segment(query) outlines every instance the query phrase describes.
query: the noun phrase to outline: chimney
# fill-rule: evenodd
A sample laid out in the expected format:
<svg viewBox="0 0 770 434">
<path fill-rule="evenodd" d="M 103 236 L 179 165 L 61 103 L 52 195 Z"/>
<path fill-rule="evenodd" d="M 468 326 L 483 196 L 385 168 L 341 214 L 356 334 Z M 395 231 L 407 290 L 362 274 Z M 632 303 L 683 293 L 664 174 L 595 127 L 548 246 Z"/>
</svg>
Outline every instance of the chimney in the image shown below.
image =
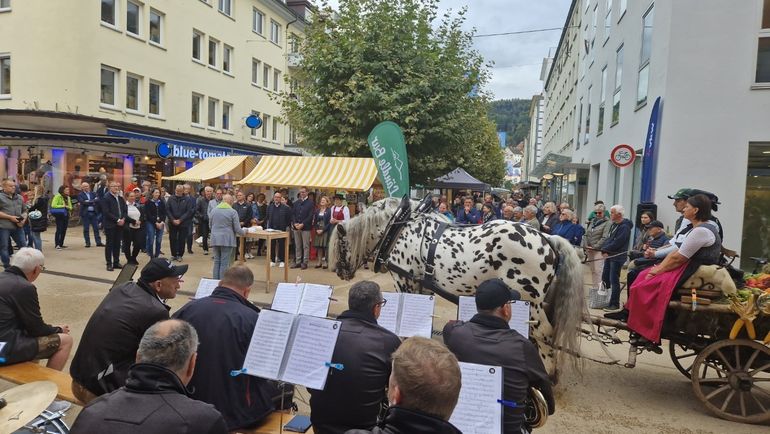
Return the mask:
<svg viewBox="0 0 770 434">
<path fill-rule="evenodd" d="M 312 5 L 310 0 L 286 0 L 286 5 L 295 12 L 298 16 L 304 20 L 306 20 L 309 18 L 309 14 L 312 9 Z"/>
</svg>

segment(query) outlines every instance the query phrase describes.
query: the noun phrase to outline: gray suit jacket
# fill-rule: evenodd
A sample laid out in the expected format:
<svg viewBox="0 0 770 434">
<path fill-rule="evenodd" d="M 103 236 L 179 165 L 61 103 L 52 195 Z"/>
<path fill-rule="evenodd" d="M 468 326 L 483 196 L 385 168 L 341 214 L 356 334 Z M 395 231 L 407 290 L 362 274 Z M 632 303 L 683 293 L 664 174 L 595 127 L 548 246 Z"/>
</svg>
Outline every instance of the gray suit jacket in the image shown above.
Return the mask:
<svg viewBox="0 0 770 434">
<path fill-rule="evenodd" d="M 231 208 L 214 208 L 209 215 L 209 222 L 211 230 L 211 238 L 210 245 L 224 247 L 236 247 L 236 236 L 244 234 L 244 229 L 240 227 L 240 224 L 237 212 Z"/>
</svg>

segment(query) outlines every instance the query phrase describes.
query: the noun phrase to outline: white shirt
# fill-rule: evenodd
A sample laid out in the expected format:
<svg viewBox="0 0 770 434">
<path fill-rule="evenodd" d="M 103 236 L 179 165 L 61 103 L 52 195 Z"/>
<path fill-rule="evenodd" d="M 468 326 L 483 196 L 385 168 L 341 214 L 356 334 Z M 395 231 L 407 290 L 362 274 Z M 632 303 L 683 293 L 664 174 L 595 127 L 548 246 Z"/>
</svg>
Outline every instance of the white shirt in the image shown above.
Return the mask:
<svg viewBox="0 0 770 434">
<path fill-rule="evenodd" d="M 716 238 L 713 232 L 703 227 L 700 226 L 693 229 L 688 233 L 679 249 L 679 253 L 683 256 L 689 259 L 701 248 L 711 246 L 716 242 Z"/>
</svg>

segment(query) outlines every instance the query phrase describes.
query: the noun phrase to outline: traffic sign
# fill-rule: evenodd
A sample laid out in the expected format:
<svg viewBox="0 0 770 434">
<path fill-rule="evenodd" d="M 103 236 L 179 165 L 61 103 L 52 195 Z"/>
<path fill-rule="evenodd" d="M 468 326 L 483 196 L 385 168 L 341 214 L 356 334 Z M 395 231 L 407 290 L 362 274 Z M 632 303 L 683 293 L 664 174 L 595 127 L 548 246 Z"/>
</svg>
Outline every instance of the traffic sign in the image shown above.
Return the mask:
<svg viewBox="0 0 770 434">
<path fill-rule="evenodd" d="M 626 144 L 620 144 L 615 147 L 611 150 L 610 160 L 612 164 L 619 168 L 629 167 L 634 161 L 636 156 L 634 149 L 630 145 Z"/>
</svg>

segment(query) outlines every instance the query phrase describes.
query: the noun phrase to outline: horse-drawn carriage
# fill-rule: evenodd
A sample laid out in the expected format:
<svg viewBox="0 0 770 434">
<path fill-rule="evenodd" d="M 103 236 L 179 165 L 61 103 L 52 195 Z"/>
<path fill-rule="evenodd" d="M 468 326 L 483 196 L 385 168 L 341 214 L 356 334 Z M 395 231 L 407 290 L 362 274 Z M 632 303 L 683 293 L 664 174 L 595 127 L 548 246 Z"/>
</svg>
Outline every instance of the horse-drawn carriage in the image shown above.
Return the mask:
<svg viewBox="0 0 770 434">
<path fill-rule="evenodd" d="M 580 357 L 579 342 L 581 335 L 604 344 L 622 344 L 628 342 L 617 335 L 619 330 L 629 331 L 626 323 L 589 315 L 585 303 L 582 265 L 573 247 L 560 237 L 549 237 L 525 225 L 497 220 L 478 226 L 455 226 L 439 215 L 429 212 L 429 201 L 419 202 L 389 198 L 376 203 L 359 216 L 341 225 L 332 233 L 329 256 L 335 261 L 338 275 L 344 279 L 351 279 L 355 271 L 368 260 L 374 260 L 376 270 L 389 270 L 401 292 L 431 291 L 455 303 L 460 295 L 472 295 L 479 283 L 490 278 L 499 278 L 520 291 L 523 299 L 530 302 L 531 337 L 536 345 L 547 370 L 554 380 L 558 377 L 558 368 L 567 355 Z M 671 359 L 678 370 L 691 379 L 695 394 L 712 413 L 725 419 L 747 423 L 770 422 L 770 348 L 753 338 L 731 339 L 730 334 L 738 319 L 750 319 L 751 311 L 739 317 L 731 306 L 723 304 L 695 305 L 672 300 L 667 311 L 662 332 L 662 338 L 668 340 Z M 746 327 L 766 337 L 770 331 L 770 315 L 755 315 L 756 319 Z M 635 343 L 630 346 L 627 367 L 634 367 L 637 355 L 647 349 L 661 351 L 659 347 Z"/>
</svg>

